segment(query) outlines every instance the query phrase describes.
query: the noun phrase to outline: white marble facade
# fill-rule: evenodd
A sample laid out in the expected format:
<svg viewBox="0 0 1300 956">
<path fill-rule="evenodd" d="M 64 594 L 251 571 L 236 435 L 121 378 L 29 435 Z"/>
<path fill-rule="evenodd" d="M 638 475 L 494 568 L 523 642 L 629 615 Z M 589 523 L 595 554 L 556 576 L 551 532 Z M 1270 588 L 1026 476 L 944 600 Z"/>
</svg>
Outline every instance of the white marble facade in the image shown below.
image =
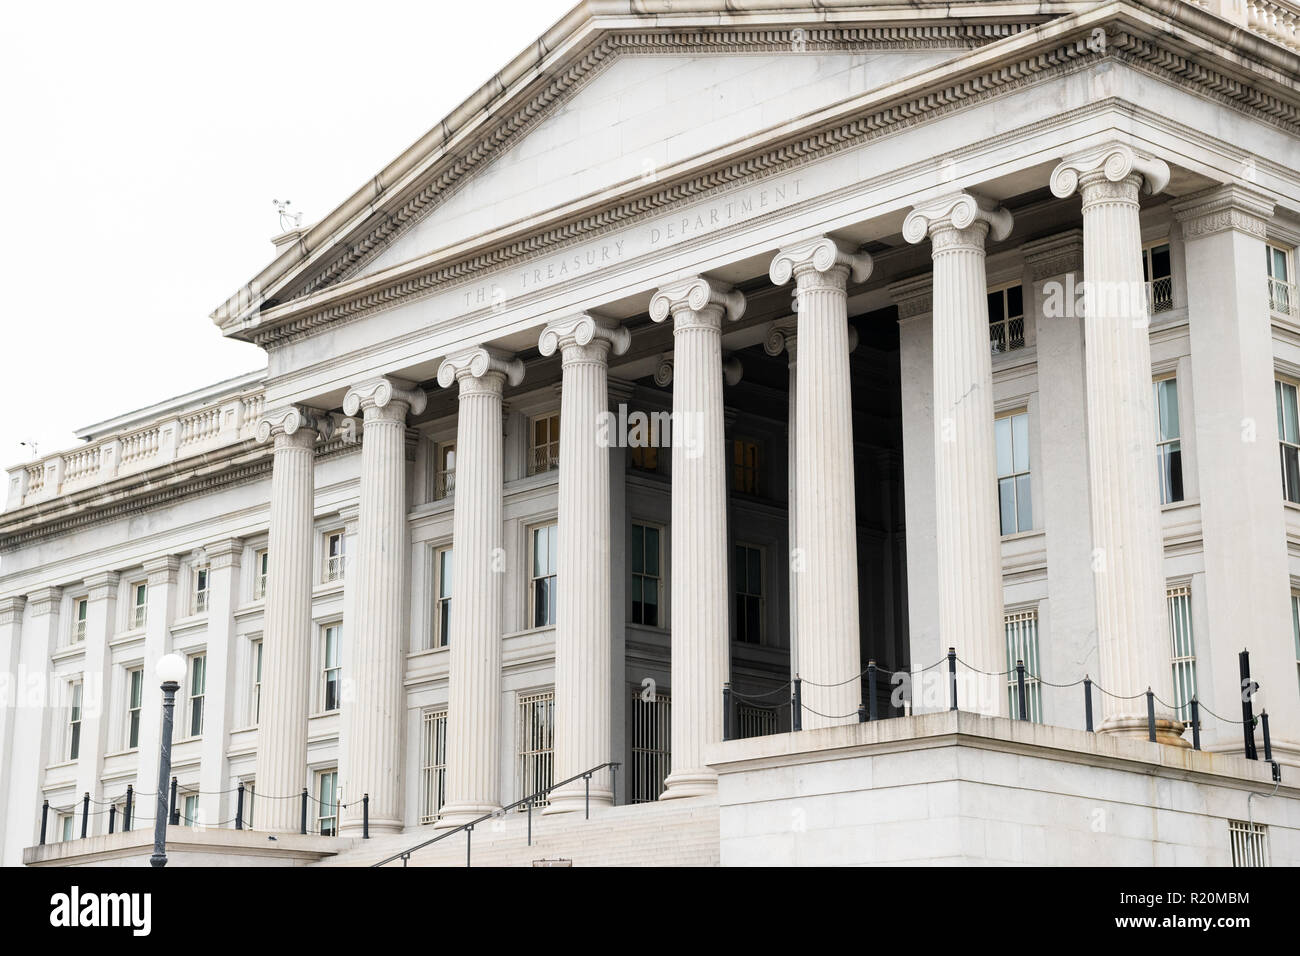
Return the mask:
<svg viewBox="0 0 1300 956">
<path fill-rule="evenodd" d="M 1299 489 L 1278 472 L 1293 445 L 1299 364 L 1300 52 L 1292 4 L 1140 4 L 1061 3 L 1049 13 L 978 3 L 959 21 L 941 4 L 841 4 L 773 15 L 742 0 L 721 14 L 687 0 L 665 17 L 580 9 L 320 223 L 276 240 L 277 258 L 211 315 L 218 332 L 265 348 L 268 368 L 84 430 L 81 447 L 11 468 L 0 526 L 0 648 L 6 681 L 0 720 L 0 859 L 14 864 L 38 838 L 42 804 L 103 806 L 155 787 L 160 708 L 152 666 L 166 652 L 187 656 L 172 759 L 187 819 L 220 825 L 233 818 L 238 784 L 254 789 L 254 827 L 296 831 L 301 789 L 312 794 L 311 828 L 356 835 L 366 793 L 373 831 L 457 824 L 608 760 L 622 765 L 591 780 L 595 804 L 716 793 L 725 682 L 739 695 L 736 735 L 791 730 L 782 683 L 799 674 L 807 730 L 856 722 L 869 660 L 884 674 L 876 705 L 891 717 L 889 674 L 924 669 L 955 647 L 965 667 L 1005 671 L 1010 633 L 1035 645 L 1037 673 L 1058 684 L 1089 676 L 1116 696 L 1095 699 L 1098 731 L 1146 739 L 1146 688 L 1155 690 L 1160 743 L 1184 749 L 1192 738 L 1178 696 L 1194 672 L 1198 699 L 1220 716 L 1240 718 L 1237 651 L 1248 647 L 1278 762 L 1300 768 Z M 1038 720 L 1082 730 L 1082 690 L 1036 687 Z M 962 707 L 1007 716 L 1007 680 L 963 674 Z M 912 711 L 946 710 L 948 686 L 935 669 L 913 682 Z M 639 447 L 637 422 L 672 417 L 673 447 Z M 1205 749 L 1238 750 L 1241 729 L 1205 719 Z M 80 812 L 47 819 L 49 841 L 80 833 Z M 582 809 L 582 783 L 556 792 L 549 813 Z"/>
</svg>

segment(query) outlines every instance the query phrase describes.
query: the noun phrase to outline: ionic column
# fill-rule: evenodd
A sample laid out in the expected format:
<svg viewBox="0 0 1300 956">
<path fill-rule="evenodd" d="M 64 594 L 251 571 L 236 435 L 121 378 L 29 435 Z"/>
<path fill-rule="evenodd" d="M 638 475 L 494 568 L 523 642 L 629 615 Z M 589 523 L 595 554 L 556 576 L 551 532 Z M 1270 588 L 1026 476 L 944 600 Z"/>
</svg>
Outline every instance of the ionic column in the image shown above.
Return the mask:
<svg viewBox="0 0 1300 956">
<path fill-rule="evenodd" d="M 405 381 L 382 377 L 353 386 L 344 396 L 343 411 L 349 417 L 363 414 L 361 482 L 356 547 L 347 587 L 354 590 L 353 617 L 345 623 L 351 669 L 344 676 L 352 691 L 342 709 L 341 754 L 346 760 L 339 774 L 346 802 L 340 829 L 344 835 L 360 834 L 363 824 L 363 794 L 369 794 L 369 825 L 372 832 L 397 832 L 404 826 L 402 775 L 405 733 L 405 601 L 406 571 L 409 560 L 406 481 L 406 422 L 408 411 L 418 415 L 426 408 L 426 394 Z"/>
<path fill-rule="evenodd" d="M 1013 225 L 1010 212 L 972 193 L 956 192 L 917 206 L 906 218 L 902 233 L 909 242 L 918 243 L 929 237 L 932 243 L 934 464 L 935 470 L 939 631 L 942 647 L 955 647 L 958 657 L 974 670 L 964 672 L 957 698 L 962 709 L 1003 716 L 1007 709 L 1002 680 L 978 675 L 1006 670 L 991 368 L 984 239 L 991 234 L 996 241 L 1007 238 Z"/>
<path fill-rule="evenodd" d="M 297 800 L 272 798 L 297 795 L 307 783 L 307 722 L 311 696 L 312 623 L 311 608 L 313 550 L 314 450 L 318 422 L 311 412 L 293 406 L 265 416 L 257 425 L 257 439 L 262 442 L 275 439 L 270 509 L 268 577 L 265 605 L 263 676 L 256 775 L 258 829 L 281 832 L 297 832 L 300 822 Z"/>
<path fill-rule="evenodd" d="M 1142 737 L 1148 734 L 1145 692 L 1149 686 L 1164 702 L 1172 699 L 1162 542 L 1157 483 L 1153 476 L 1153 451 L 1156 439 L 1146 296 L 1141 257 L 1139 191 L 1158 192 L 1169 180 L 1169 168 L 1163 161 L 1139 154 L 1125 144 L 1114 144 L 1065 160 L 1051 173 L 1051 192 L 1063 199 L 1078 190 L 1082 194 L 1087 422 L 1097 629 L 1102 697 L 1102 731 Z M 1178 744 L 1182 726 L 1168 709 L 1157 702 L 1157 740 Z"/>
<path fill-rule="evenodd" d="M 800 676 L 804 678 L 802 727 L 809 729 L 854 721 L 862 701 L 858 596 L 856 512 L 846 283 L 851 274 L 855 282 L 864 282 L 871 272 L 871 258 L 825 236 L 781 250 L 771 264 L 770 277 L 777 286 L 796 278 L 798 299 L 797 328 L 804 370 L 796 379 L 795 432 L 818 437 L 800 444 L 794 464 L 796 494 L 792 568 L 799 583 L 798 623 Z"/>
<path fill-rule="evenodd" d="M 608 355 L 626 352 L 631 337 L 626 328 L 606 324 L 586 314 L 550 323 L 540 335 L 539 350 L 543 356 L 562 353 L 558 519 L 558 574 L 565 596 L 558 602 L 555 642 L 555 780 L 563 779 L 610 760 L 612 733 L 610 599 L 611 591 L 610 442 L 600 440 L 600 423 L 608 412 Z M 580 780 L 553 793 L 546 813 L 583 810 L 585 783 Z M 609 772 L 601 771 L 590 780 L 591 803 L 608 806 L 612 794 Z"/>
<path fill-rule="evenodd" d="M 447 799 L 438 827 L 457 826 L 500 807 L 500 685 L 502 622 L 502 589 L 505 566 L 503 539 L 503 482 L 502 393 L 504 384 L 519 385 L 524 373 L 522 362 L 484 348 L 475 348 L 444 359 L 437 376 L 442 388 L 459 383 L 456 494 L 453 524 L 455 564 L 452 605 L 456 629 L 450 643 L 448 720 Z"/>
<path fill-rule="evenodd" d="M 722 688 L 729 675 L 728 572 L 726 510 L 726 466 L 722 387 L 721 325 L 724 314 L 733 322 L 743 314 L 745 303 L 742 293 L 700 276 L 661 288 L 650 301 L 650 318 L 661 323 L 671 314 L 674 323 L 671 544 L 673 574 L 671 612 L 671 688 L 673 703 L 671 770 L 662 799 L 716 793 L 717 774 L 704 763 L 704 748 L 722 739 Z"/>
</svg>

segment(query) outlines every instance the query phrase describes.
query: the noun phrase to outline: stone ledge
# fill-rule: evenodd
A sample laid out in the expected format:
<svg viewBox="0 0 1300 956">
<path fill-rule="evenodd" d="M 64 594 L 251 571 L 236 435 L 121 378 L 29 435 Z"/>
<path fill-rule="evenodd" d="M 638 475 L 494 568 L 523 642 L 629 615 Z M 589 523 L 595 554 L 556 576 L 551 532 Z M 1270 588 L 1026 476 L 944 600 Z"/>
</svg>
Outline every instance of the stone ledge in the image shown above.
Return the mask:
<svg viewBox="0 0 1300 956">
<path fill-rule="evenodd" d="M 305 865 L 318 862 L 352 846 L 356 840 L 296 834 L 270 834 L 261 831 L 220 829 L 204 830 L 180 826 L 168 826 L 167 831 L 168 866 L 266 866 Z M 138 830 L 25 848 L 23 852 L 24 866 L 148 866 L 153 849 L 153 828 Z"/>
</svg>

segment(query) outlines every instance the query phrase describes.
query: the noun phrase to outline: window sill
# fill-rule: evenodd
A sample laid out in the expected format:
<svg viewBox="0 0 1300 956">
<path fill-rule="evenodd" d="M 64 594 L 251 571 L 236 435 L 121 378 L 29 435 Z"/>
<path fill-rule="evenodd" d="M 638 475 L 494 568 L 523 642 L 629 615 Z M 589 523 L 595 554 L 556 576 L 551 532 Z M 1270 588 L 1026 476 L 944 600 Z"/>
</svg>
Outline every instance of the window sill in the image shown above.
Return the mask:
<svg viewBox="0 0 1300 956">
<path fill-rule="evenodd" d="M 529 627 L 517 631 L 504 634 L 503 639 L 517 638 L 543 634 L 555 631 L 556 625 L 551 625 Z"/>
<path fill-rule="evenodd" d="M 408 659 L 447 653 L 450 649 L 449 645 L 417 649 L 408 652 Z"/>
<path fill-rule="evenodd" d="M 999 536 L 1002 542 L 1013 542 L 1027 539 L 1045 534 L 1042 529 L 1031 529 L 1029 530 Z"/>
<path fill-rule="evenodd" d="M 333 709 L 335 710 L 322 711 L 309 714 L 309 720 L 338 716 L 342 712 L 338 709 Z"/>
<path fill-rule="evenodd" d="M 56 663 L 77 658 L 85 655 L 85 642 L 57 649 L 51 655 L 51 662 Z"/>
<path fill-rule="evenodd" d="M 46 765 L 46 772 L 55 771 L 63 769 L 74 768 L 78 765 L 79 760 L 76 759 L 66 760 Z"/>
</svg>

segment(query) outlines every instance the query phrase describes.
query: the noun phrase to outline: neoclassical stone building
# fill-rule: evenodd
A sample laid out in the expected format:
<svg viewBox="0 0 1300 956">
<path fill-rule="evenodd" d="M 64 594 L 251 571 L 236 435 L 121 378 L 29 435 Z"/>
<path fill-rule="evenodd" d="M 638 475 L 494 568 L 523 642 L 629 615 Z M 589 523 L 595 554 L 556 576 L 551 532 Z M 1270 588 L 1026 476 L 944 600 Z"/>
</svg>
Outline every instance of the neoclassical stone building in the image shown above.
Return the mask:
<svg viewBox="0 0 1300 956">
<path fill-rule="evenodd" d="M 46 824 L 46 843 L 105 838 L 130 785 L 149 810 L 157 779 L 161 704 L 152 665 L 167 652 L 186 657 L 172 756 L 182 820 L 229 828 L 239 798 L 254 830 L 296 834 L 306 788 L 313 834 L 359 837 L 366 793 L 371 833 L 398 847 L 612 760 L 589 781 L 593 806 L 674 802 L 721 818 L 721 862 L 979 860 L 1115 862 L 1237 862 L 1240 849 L 1300 859 L 1300 545 L 1300 293 L 1293 281 L 1300 230 L 1300 6 L 1266 0 L 911 3 L 588 0 L 319 223 L 275 238 L 275 259 L 211 315 L 219 333 L 262 346 L 268 368 L 83 430 L 78 448 L 12 467 L 0 527 L 0 648 L 9 684 L 0 726 L 3 862 L 20 863 Z M 914 787 L 1004 788 L 986 810 L 940 811 L 939 788 L 918 799 L 937 825 L 904 839 L 918 796 L 889 783 L 888 762 L 925 758 Z M 1087 830 L 1002 759 L 1062 772 L 1064 798 L 1111 807 L 1120 825 L 1061 843 L 1051 834 Z M 1239 651 L 1246 649 L 1282 781 L 1274 795 L 1272 767 L 1244 759 Z M 548 820 L 584 809 L 582 780 L 549 795 Z M 826 808 L 855 793 L 870 840 Z M 1154 775 L 1175 797 L 1122 796 Z M 950 773 L 943 762 L 953 747 L 985 756 Z M 945 654 L 961 661 L 954 716 Z M 1026 662 L 1026 713 L 1009 669 Z"/>
</svg>

